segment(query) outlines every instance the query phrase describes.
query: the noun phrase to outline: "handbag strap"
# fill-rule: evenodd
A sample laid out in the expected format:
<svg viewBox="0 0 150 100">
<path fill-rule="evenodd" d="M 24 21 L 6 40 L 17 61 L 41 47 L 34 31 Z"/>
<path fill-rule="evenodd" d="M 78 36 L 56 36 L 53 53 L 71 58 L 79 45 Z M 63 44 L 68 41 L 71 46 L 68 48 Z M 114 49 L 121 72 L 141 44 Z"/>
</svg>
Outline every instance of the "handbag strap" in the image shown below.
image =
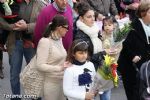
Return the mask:
<svg viewBox="0 0 150 100">
<path fill-rule="evenodd" d="M 53 45 L 51 40 L 48 38 L 49 42 L 49 48 L 48 58 L 50 56 L 51 47 L 50 46 L 52 46 Z M 36 57 L 36 61 L 37 59 L 37 50 L 35 55 Z M 48 61 L 48 60 L 47 58 L 47 63 Z"/>
<path fill-rule="evenodd" d="M 150 87 L 148 74 L 148 69 L 150 62 L 150 60 L 149 60 L 146 65 L 146 74 L 145 72 L 146 78 L 146 82 L 149 89 Z"/>
</svg>

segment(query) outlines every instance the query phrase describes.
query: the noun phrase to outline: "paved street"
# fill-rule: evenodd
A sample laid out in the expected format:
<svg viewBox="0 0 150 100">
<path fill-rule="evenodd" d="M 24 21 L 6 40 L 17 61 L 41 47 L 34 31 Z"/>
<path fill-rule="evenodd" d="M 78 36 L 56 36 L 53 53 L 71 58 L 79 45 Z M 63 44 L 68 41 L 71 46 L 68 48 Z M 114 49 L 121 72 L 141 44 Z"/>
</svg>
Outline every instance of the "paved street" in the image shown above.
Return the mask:
<svg viewBox="0 0 150 100">
<path fill-rule="evenodd" d="M 10 87 L 9 76 L 9 69 L 8 58 L 7 53 L 4 53 L 4 62 L 3 60 L 4 72 L 5 77 L 2 81 L 0 78 L 0 100 L 8 100 L 10 99 L 6 99 L 5 96 L 6 95 L 12 94 L 11 93 Z M 119 88 L 116 88 L 112 90 L 112 95 L 111 100 L 127 100 L 125 95 L 124 90 L 122 85 L 120 85 Z M 25 66 L 25 63 L 23 63 L 23 66 Z M 98 97 L 97 100 L 99 100 Z M 27 98 L 26 100 L 28 100 Z"/>
</svg>

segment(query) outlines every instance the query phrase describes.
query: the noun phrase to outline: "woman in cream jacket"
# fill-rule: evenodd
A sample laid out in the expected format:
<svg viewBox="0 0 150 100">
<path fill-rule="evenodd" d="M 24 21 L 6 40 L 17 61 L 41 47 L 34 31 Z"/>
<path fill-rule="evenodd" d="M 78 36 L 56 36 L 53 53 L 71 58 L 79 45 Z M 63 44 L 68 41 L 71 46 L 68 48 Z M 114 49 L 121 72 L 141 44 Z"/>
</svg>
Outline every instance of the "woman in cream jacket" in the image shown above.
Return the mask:
<svg viewBox="0 0 150 100">
<path fill-rule="evenodd" d="M 60 15 L 56 15 L 53 19 L 51 23 L 48 27 L 44 34 L 44 35 L 39 42 L 37 49 L 37 62 L 38 70 L 42 72 L 43 72 L 45 80 L 44 81 L 43 87 L 44 93 L 44 100 L 65 100 L 65 98 L 63 94 L 62 84 L 62 80 L 64 71 L 64 67 L 63 65 L 65 61 L 67 53 L 66 52 L 63 46 L 62 41 L 62 36 L 63 38 L 68 30 L 68 23 L 66 18 Z"/>
</svg>

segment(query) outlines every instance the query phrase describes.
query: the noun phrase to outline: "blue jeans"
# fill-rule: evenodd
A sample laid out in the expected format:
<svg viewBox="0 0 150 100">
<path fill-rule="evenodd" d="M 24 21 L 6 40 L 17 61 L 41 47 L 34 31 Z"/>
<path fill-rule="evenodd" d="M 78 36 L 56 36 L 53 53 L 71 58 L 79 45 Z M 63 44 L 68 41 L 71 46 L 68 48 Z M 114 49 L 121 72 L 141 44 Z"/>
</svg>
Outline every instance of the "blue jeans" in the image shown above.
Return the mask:
<svg viewBox="0 0 150 100">
<path fill-rule="evenodd" d="M 13 50 L 12 49 L 12 54 L 10 55 L 9 56 L 10 72 L 10 82 L 11 86 L 12 94 L 20 94 L 20 82 L 19 75 L 21 71 L 22 66 L 23 56 L 24 56 L 27 63 L 29 63 L 31 59 L 35 54 L 35 49 L 31 47 L 32 48 L 24 48 L 23 45 L 23 41 L 21 40 L 16 40 L 15 46 Z"/>
<path fill-rule="evenodd" d="M 107 90 L 106 92 L 105 90 L 103 94 L 100 94 L 100 100 L 110 100 L 111 94 L 111 90 Z"/>
</svg>

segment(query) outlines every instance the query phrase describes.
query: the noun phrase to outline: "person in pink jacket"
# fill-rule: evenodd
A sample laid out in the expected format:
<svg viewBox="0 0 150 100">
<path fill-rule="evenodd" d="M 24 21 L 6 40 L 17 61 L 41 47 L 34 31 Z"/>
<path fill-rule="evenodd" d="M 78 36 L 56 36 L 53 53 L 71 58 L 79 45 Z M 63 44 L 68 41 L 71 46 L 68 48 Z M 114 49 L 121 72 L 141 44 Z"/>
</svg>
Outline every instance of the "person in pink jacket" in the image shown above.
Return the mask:
<svg viewBox="0 0 150 100">
<path fill-rule="evenodd" d="M 55 1 L 51 4 L 45 7 L 40 13 L 37 20 L 34 33 L 34 41 L 37 46 L 38 42 L 42 36 L 43 33 L 46 27 L 51 21 L 56 14 L 60 14 L 67 18 L 69 25 L 69 29 L 62 41 L 63 41 L 63 45 L 66 50 L 68 50 L 68 49 L 72 42 L 72 38 L 73 34 L 72 36 L 73 25 L 72 8 L 68 5 L 68 1 L 66 0 L 53 0 Z"/>
</svg>

